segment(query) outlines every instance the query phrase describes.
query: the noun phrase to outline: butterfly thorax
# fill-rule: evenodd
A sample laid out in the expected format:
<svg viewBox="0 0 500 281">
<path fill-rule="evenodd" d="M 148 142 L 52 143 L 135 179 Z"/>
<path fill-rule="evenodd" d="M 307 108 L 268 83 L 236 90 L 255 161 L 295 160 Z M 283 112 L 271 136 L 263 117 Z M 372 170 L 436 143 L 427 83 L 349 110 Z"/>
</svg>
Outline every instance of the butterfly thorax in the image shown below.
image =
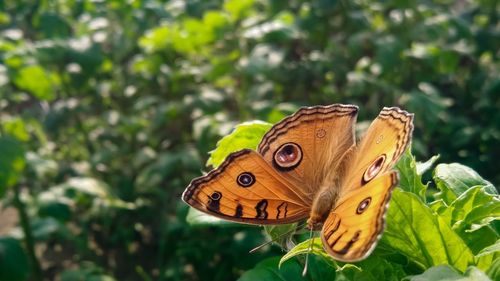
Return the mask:
<svg viewBox="0 0 500 281">
<path fill-rule="evenodd" d="M 307 221 L 307 225 L 309 229 L 317 230 L 321 230 L 323 223 L 327 218 L 329 214 L 335 206 L 339 197 L 339 189 L 337 185 L 337 181 L 331 180 L 325 180 L 321 186 L 319 190 L 315 195 L 308 220 Z"/>
</svg>

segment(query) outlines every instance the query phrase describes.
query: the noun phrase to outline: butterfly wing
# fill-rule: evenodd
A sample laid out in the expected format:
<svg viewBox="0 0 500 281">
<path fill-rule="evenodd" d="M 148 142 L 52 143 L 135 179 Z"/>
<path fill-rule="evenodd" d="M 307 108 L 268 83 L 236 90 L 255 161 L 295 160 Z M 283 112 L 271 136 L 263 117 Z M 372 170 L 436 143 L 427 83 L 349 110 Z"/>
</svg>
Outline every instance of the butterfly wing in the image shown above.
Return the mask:
<svg viewBox="0 0 500 281">
<path fill-rule="evenodd" d="M 330 213 L 323 226 L 321 237 L 325 250 L 337 260 L 348 262 L 358 261 L 368 256 L 374 248 L 383 230 L 385 222 L 385 216 L 392 190 L 398 181 L 397 172 L 393 171 L 384 174 L 367 183 L 362 189 L 358 189 L 352 192 L 342 199 L 334 211 Z"/>
<path fill-rule="evenodd" d="M 392 190 L 398 182 L 397 171 L 391 170 L 409 144 L 413 127 L 413 115 L 398 108 L 393 107 L 383 109 L 377 118 L 373 121 L 359 145 L 348 154 L 343 162 L 341 172 L 343 171 L 339 201 L 324 223 L 321 235 L 324 247 L 334 258 L 344 261 L 356 261 L 365 258 L 374 248 L 383 230 L 385 221 L 385 215 Z"/>
<path fill-rule="evenodd" d="M 280 224 L 296 222 L 307 217 L 311 206 L 306 194 L 278 173 L 256 152 L 252 150 L 246 149 L 229 155 L 221 165 L 204 176 L 194 179 L 186 189 L 182 197 L 187 204 L 201 211 L 220 218 L 232 221 L 251 224 Z"/>
<path fill-rule="evenodd" d="M 408 146 L 410 142 L 413 129 L 413 115 L 396 107 L 385 107 L 371 124 L 358 146 L 354 149 L 350 151 L 342 165 L 344 165 L 344 172 L 343 181 L 341 185 L 341 196 L 355 189 L 360 188 L 369 181 L 375 178 L 376 176 L 392 169 Z"/>
<path fill-rule="evenodd" d="M 305 107 L 274 125 L 264 136 L 258 147 L 258 151 L 268 163 L 295 186 L 300 186 L 308 195 L 310 201 L 328 172 L 336 169 L 344 155 L 355 142 L 353 126 L 356 120 L 358 108 L 353 105 L 334 104 L 326 106 Z"/>
</svg>

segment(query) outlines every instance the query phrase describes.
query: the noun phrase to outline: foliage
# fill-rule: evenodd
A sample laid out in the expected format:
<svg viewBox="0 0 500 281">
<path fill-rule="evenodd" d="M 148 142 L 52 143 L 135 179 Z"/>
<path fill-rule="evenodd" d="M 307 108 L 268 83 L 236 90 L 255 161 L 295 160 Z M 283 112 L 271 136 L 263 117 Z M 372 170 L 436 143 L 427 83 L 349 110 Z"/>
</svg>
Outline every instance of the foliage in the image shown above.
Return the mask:
<svg viewBox="0 0 500 281">
<path fill-rule="evenodd" d="M 417 163 L 408 149 L 397 165 L 401 179 L 399 186 L 393 193 L 387 215 L 387 226 L 374 254 L 364 261 L 352 264 L 342 264 L 335 261 L 323 250 L 320 239 L 315 237 L 311 246 L 309 239 L 298 244 L 280 259 L 278 266 L 286 265 L 293 258 L 310 252 L 323 260 L 325 264 L 315 266 L 322 266 L 326 268 L 336 268 L 330 280 L 357 280 L 361 278 L 369 280 L 399 280 L 403 277 L 414 275 L 410 280 L 441 280 L 445 278 L 460 280 L 495 280 L 492 273 L 488 276 L 485 272 L 495 272 L 500 255 L 500 248 L 498 243 L 500 235 L 493 222 L 500 219 L 500 197 L 494 187 L 471 169 L 459 164 L 439 164 L 434 171 L 433 179 L 441 192 L 432 192 L 427 200 L 427 185 L 421 183 L 421 173 L 430 169 L 435 157 L 424 163 Z M 231 143 L 231 149 L 244 148 L 251 144 L 249 136 L 253 135 L 253 145 L 257 144 L 261 138 L 258 128 L 249 126 L 236 131 L 222 139 L 214 153 L 229 153 L 234 152 L 223 146 L 227 139 L 235 140 Z M 296 270 L 292 267 L 287 267 L 277 271 L 275 263 L 263 262 L 243 276 L 243 280 L 249 276 L 256 279 L 277 280 Z M 269 234 L 272 238 L 289 234 L 289 230 L 285 225 L 279 232 L 274 229 Z M 449 200 L 442 200 L 445 192 L 456 196 Z M 201 215 L 198 217 L 202 223 L 207 215 Z M 190 223 L 197 225 L 197 220 L 191 220 Z M 212 224 L 218 224 L 215 219 Z M 240 134 L 246 138 L 239 138 Z"/>
<path fill-rule="evenodd" d="M 418 207 L 414 212 L 432 225 L 432 235 L 444 232 L 460 244 L 475 267 L 464 268 L 461 258 L 449 263 L 457 268 L 439 268 L 426 274 L 448 272 L 454 276 L 474 276 L 479 270 L 498 280 L 499 264 L 496 254 L 498 235 L 496 190 L 500 180 L 496 162 L 500 155 L 499 69 L 498 48 L 500 44 L 497 1 L 306 1 L 234 0 L 184 1 L 148 0 L 114 1 L 22 1 L 0 0 L 0 222 L 0 240 L 17 262 L 14 267 L 0 257 L 0 280 L 70 280 L 77 275 L 90 280 L 232 280 L 252 274 L 249 270 L 263 260 L 259 270 L 267 272 L 282 254 L 277 247 L 265 247 L 263 251 L 248 255 L 248 250 L 264 242 L 261 229 L 231 224 L 219 228 L 213 220 L 197 225 L 205 216 L 191 212 L 179 197 L 191 179 L 200 175 L 205 162 L 216 167 L 230 150 L 254 146 L 269 126 L 303 105 L 353 103 L 360 106 L 360 120 L 371 120 L 383 106 L 398 105 L 416 114 L 413 150 L 420 160 L 438 154 L 442 163 L 435 168 L 433 177 L 424 173 L 435 160 L 423 164 L 406 157 L 398 166 L 402 173 L 400 196 Z M 403 241 L 392 248 L 385 244 L 389 236 L 380 243 L 381 252 L 360 266 L 342 265 L 333 273 L 346 280 L 368 273 L 389 278 L 424 274 L 455 249 L 417 248 L 437 255 L 409 261 L 404 254 L 416 247 L 413 241 Z M 388 218 L 399 222 L 410 211 L 393 203 Z M 300 261 L 293 258 L 283 264 L 283 270 L 301 267 Z M 289 230 L 290 226 L 267 229 L 274 237 Z M 221 140 L 217 149 L 210 154 L 220 138 L 234 130 L 234 139 Z M 331 261 L 316 257 L 311 260 L 331 266 Z M 259 122 L 237 124 L 250 120 L 264 120 Z M 247 126 L 255 128 L 244 136 Z M 421 182 L 433 178 L 430 186 Z M 287 238 L 281 244 L 292 246 Z M 313 271 L 307 278 L 316 279 Z"/>
</svg>

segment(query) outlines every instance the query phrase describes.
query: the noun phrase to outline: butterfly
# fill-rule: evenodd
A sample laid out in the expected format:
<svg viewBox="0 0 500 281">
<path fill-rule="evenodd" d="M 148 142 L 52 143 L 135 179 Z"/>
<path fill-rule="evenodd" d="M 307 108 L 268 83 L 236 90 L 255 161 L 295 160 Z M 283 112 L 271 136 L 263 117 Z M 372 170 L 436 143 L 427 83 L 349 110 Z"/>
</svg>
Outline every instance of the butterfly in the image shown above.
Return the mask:
<svg viewBox="0 0 500 281">
<path fill-rule="evenodd" d="M 385 107 L 371 124 L 360 142 L 356 144 L 354 127 L 359 107 L 354 105 L 334 104 L 326 106 L 304 107 L 273 126 L 262 138 L 257 150 L 245 149 L 230 154 L 221 165 L 204 176 L 193 179 L 182 195 L 183 200 L 189 205 L 203 212 L 229 221 L 259 225 L 287 224 L 307 220 L 307 228 L 317 231 L 321 229 L 321 239 L 324 249 L 336 260 L 347 262 L 359 261 L 365 258 L 373 251 L 385 227 L 385 216 L 393 188 L 398 184 L 399 178 L 393 167 L 410 143 L 413 129 L 413 115 L 396 107 Z"/>
</svg>

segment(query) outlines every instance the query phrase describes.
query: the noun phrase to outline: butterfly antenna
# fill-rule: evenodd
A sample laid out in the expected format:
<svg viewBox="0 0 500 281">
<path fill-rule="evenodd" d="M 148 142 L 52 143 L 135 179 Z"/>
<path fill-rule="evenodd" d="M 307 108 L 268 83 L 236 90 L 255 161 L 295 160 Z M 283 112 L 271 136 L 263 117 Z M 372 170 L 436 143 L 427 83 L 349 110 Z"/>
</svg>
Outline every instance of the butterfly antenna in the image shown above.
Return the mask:
<svg viewBox="0 0 500 281">
<path fill-rule="evenodd" d="M 304 226 L 305 224 L 305 223 L 301 225 L 297 225 L 297 227 L 286 232 L 282 234 L 281 234 L 275 238 L 260 245 L 256 247 L 249 251 L 249 253 L 253 253 L 257 251 L 265 246 L 266 246 L 276 241 L 280 238 L 284 236 L 288 235 L 293 232 L 294 232 L 298 229 Z"/>
<path fill-rule="evenodd" d="M 313 232 L 313 228 L 311 226 L 310 232 L 310 236 L 308 249 L 306 253 L 306 256 L 304 268 L 302 274 L 302 275 L 304 278 L 307 272 L 308 266 L 309 253 L 312 251 L 313 240 L 312 237 Z"/>
</svg>

